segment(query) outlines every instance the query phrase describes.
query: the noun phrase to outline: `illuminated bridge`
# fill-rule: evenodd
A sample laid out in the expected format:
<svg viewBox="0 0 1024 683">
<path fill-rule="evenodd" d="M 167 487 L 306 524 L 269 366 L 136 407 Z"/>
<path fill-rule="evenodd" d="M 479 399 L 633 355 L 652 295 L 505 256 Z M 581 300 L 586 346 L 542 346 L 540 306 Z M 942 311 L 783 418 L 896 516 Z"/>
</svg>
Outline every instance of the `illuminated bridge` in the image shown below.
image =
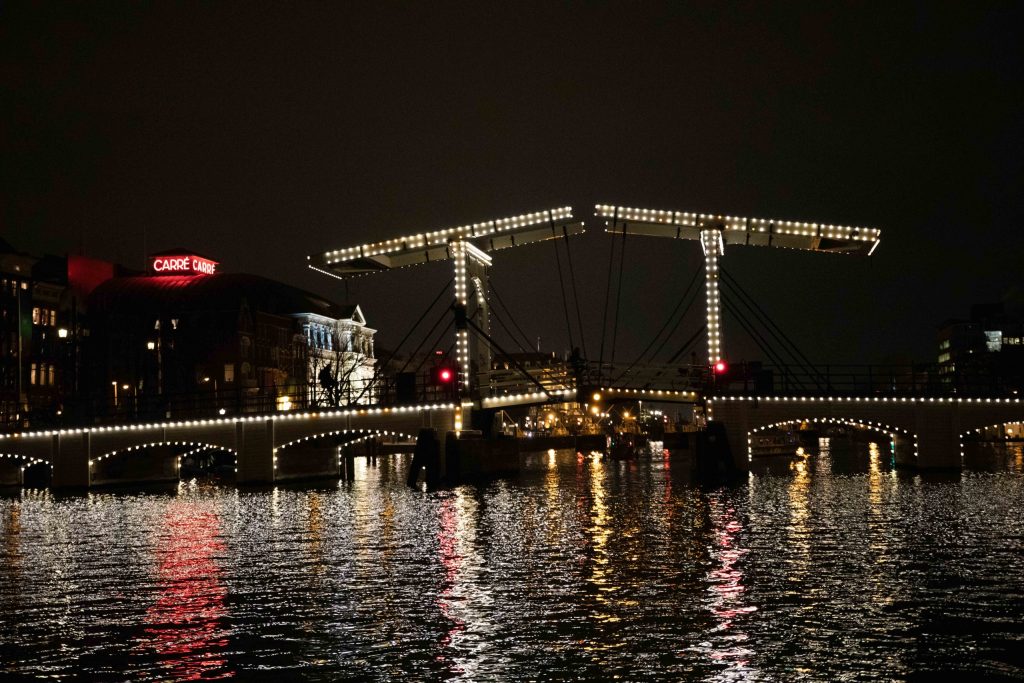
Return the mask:
<svg viewBox="0 0 1024 683">
<path fill-rule="evenodd" d="M 864 430 L 891 441 L 899 463 L 924 468 L 959 467 L 964 441 L 983 428 L 1024 421 L 1024 408 L 1018 398 L 993 391 L 950 395 L 949 387 L 917 382 L 913 369 L 909 385 L 869 367 L 855 372 L 812 365 L 721 265 L 728 247 L 786 248 L 821 253 L 870 255 L 881 243 L 878 229 L 614 206 L 599 203 L 594 212 L 615 240 L 631 236 L 698 242 L 704 255 L 704 267 L 692 280 L 665 325 L 651 340 L 650 349 L 676 315 L 676 327 L 693 302 L 704 299 L 704 323 L 667 362 L 654 363 L 647 350 L 630 364 L 615 360 L 615 331 L 605 358 L 604 323 L 600 343 L 584 336 L 570 243 L 585 231 L 568 206 L 327 251 L 307 257 L 311 269 L 341 279 L 441 261 L 452 265 L 452 278 L 405 338 L 441 303 L 440 316 L 430 334 L 447 318 L 452 335 L 451 372 L 454 385 L 446 399 L 425 401 L 398 376 L 373 375 L 375 405 L 230 416 L 217 415 L 0 435 L 0 483 L 16 483 L 40 470 L 52 470 L 53 485 L 70 487 L 175 477 L 183 458 L 204 450 L 228 455 L 238 483 L 272 482 L 301 477 L 339 474 L 347 450 L 358 442 L 409 444 L 423 428 L 435 430 L 441 441 L 477 429 L 486 435 L 497 410 L 541 404 L 636 401 L 691 404 L 722 427 L 737 469 L 746 470 L 758 435 L 798 425 L 835 425 Z M 500 251 L 545 242 L 554 245 L 565 317 L 574 354 L 555 375 L 544 376 L 523 367 L 491 335 L 494 320 L 514 339 L 514 321 L 490 282 L 488 273 Z M 729 312 L 757 342 L 771 363 L 727 367 L 722 312 Z M 696 365 L 679 360 L 702 338 L 706 341 L 707 363 Z M 495 372 L 495 357 L 519 373 L 513 379 Z M 604 314 L 607 322 L 610 302 L 606 292 Z M 601 350 L 587 358 L 587 346 Z"/>
</svg>

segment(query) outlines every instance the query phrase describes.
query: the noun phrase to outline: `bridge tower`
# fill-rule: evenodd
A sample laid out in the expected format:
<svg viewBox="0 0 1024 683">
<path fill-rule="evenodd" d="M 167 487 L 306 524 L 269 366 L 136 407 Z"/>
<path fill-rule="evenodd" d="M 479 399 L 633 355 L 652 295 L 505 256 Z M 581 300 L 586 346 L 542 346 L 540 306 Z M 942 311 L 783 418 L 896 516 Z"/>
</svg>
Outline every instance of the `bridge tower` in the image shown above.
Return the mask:
<svg viewBox="0 0 1024 683">
<path fill-rule="evenodd" d="M 723 359 L 723 334 L 719 285 L 719 261 L 724 255 L 726 245 L 761 246 L 823 252 L 871 255 L 880 242 L 880 229 L 783 220 L 752 218 L 651 209 L 632 208 L 603 204 L 595 206 L 595 215 L 606 220 L 606 232 L 699 241 L 704 252 L 708 364 L 713 366 Z"/>
<path fill-rule="evenodd" d="M 491 352 L 489 314 L 488 279 L 493 252 L 552 239 L 563 239 L 584 233 L 583 222 L 573 221 L 572 208 L 567 206 L 456 227 L 415 234 L 357 246 L 333 250 L 306 257 L 311 269 L 339 278 L 380 272 L 402 267 L 446 260 L 453 261 L 454 302 L 452 306 L 456 331 L 456 358 L 459 368 L 459 394 L 480 401 L 490 394 Z M 469 306 L 475 297 L 478 312 L 470 317 Z"/>
</svg>

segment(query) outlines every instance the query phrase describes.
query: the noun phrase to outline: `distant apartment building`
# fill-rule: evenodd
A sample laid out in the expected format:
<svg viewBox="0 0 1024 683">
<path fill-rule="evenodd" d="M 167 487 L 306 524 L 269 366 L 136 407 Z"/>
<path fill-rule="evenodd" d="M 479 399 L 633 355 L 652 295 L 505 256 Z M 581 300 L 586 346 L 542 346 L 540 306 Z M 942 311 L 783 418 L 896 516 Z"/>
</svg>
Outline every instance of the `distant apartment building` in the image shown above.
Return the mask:
<svg viewBox="0 0 1024 683">
<path fill-rule="evenodd" d="M 69 403 L 75 399 L 78 389 L 75 369 L 78 365 L 82 336 L 89 333 L 82 320 L 82 299 L 97 280 L 96 271 L 100 271 L 100 279 L 113 276 L 114 266 L 78 256 L 33 256 L 17 250 L 0 238 L 0 424 L 10 426 L 43 426 L 55 423 Z"/>
<path fill-rule="evenodd" d="M 969 319 L 949 319 L 940 326 L 937 336 L 938 347 L 937 356 L 939 378 L 942 383 L 962 393 L 984 393 L 991 392 L 1012 393 L 1024 390 L 1024 318 L 1011 307 L 1003 303 L 973 305 Z"/>
</svg>

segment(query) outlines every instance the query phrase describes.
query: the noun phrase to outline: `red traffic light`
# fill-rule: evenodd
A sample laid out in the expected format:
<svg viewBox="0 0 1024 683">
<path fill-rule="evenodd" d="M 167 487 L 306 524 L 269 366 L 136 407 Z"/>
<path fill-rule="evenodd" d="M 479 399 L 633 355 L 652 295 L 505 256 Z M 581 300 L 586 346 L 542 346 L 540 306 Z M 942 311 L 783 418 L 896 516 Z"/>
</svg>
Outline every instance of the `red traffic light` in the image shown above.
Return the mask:
<svg viewBox="0 0 1024 683">
<path fill-rule="evenodd" d="M 714 370 L 716 374 L 722 374 L 726 372 L 727 368 L 727 364 L 723 361 L 720 360 L 714 364 Z"/>
</svg>

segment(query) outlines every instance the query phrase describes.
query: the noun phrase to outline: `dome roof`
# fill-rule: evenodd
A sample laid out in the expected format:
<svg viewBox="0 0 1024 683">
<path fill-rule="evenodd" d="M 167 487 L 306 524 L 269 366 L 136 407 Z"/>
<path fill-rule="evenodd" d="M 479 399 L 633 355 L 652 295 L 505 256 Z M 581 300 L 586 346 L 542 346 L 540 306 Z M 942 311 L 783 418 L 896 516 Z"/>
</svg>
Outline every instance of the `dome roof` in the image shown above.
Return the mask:
<svg viewBox="0 0 1024 683">
<path fill-rule="evenodd" d="M 90 312 L 104 313 L 128 310 L 169 312 L 178 311 L 238 311 L 244 299 L 251 310 L 280 315 L 312 313 L 334 318 L 342 317 L 345 308 L 306 291 L 256 275 L 226 273 L 200 276 L 141 276 L 114 278 L 103 283 L 93 291 L 88 300 Z"/>
</svg>

